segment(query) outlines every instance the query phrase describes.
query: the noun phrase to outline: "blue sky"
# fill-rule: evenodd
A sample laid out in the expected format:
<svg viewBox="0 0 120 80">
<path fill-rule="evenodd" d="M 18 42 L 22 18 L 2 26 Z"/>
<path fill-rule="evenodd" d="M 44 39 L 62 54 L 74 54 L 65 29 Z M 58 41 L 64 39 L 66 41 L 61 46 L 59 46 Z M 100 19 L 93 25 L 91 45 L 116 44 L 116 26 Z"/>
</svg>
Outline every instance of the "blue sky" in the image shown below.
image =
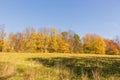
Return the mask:
<svg viewBox="0 0 120 80">
<path fill-rule="evenodd" d="M 63 30 L 63 31 L 72 30 L 77 33 L 81 36 L 85 35 L 87 33 L 95 33 L 102 36 L 106 38 L 112 38 L 117 35 L 120 35 L 120 0 L 0 0 L 0 24 L 5 24 L 5 28 L 6 32 L 15 32 L 22 31 L 28 26 L 32 26 L 38 29 L 41 27 L 57 27 L 60 31 Z"/>
</svg>

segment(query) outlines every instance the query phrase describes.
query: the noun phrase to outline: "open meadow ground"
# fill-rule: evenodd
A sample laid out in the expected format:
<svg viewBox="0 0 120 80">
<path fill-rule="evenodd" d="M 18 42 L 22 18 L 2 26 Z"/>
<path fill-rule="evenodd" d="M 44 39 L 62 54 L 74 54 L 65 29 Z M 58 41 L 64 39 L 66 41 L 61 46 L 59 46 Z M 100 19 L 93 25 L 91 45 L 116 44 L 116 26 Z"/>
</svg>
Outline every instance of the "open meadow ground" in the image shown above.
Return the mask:
<svg viewBox="0 0 120 80">
<path fill-rule="evenodd" d="M 0 53 L 0 80 L 120 80 L 120 56 L 118 55 L 104 55 L 86 54 L 79 54 L 53 53 Z"/>
</svg>

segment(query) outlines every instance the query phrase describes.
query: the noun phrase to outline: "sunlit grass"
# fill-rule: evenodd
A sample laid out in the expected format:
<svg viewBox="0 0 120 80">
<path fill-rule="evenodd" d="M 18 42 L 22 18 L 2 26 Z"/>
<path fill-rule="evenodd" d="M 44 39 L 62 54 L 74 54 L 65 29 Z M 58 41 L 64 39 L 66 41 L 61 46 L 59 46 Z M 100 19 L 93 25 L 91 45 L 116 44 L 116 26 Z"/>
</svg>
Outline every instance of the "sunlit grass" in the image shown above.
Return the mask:
<svg viewBox="0 0 120 80">
<path fill-rule="evenodd" d="M 2 72 L 0 75 L 0 80 L 4 79 L 11 80 L 49 80 L 81 80 L 87 80 L 91 79 L 93 80 L 96 78 L 103 80 L 108 80 L 109 77 L 109 80 L 119 80 L 120 76 L 120 56 L 118 55 L 104 55 L 86 54 L 80 54 L 56 53 L 0 53 L 0 71 Z"/>
</svg>

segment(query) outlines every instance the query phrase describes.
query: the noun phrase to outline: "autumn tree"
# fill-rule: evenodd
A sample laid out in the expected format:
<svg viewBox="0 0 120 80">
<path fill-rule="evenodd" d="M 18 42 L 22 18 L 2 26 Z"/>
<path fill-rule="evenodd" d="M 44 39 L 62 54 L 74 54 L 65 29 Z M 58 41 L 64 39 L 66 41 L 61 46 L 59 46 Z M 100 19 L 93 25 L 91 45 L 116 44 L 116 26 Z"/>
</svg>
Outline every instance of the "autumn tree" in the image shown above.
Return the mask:
<svg viewBox="0 0 120 80">
<path fill-rule="evenodd" d="M 7 41 L 5 45 L 6 46 L 4 51 L 8 51 L 11 52 L 15 51 L 16 39 L 16 38 L 15 34 L 11 33 L 8 35 Z"/>
<path fill-rule="evenodd" d="M 70 30 L 69 31 L 68 33 L 69 37 L 69 42 L 70 46 L 69 47 L 70 53 L 73 53 L 74 47 L 74 32 Z"/>
<path fill-rule="evenodd" d="M 73 51 L 74 53 L 78 53 L 82 52 L 82 44 L 80 38 L 81 37 L 77 34 L 74 34 L 74 41 L 73 45 L 74 45 Z"/>
<path fill-rule="evenodd" d="M 74 32 L 70 30 L 71 31 L 66 32 L 62 32 L 61 34 L 62 36 L 62 40 L 66 42 L 63 43 L 68 43 L 66 44 L 70 46 L 68 46 L 69 48 L 69 52 L 72 53 L 74 52 L 76 41 L 75 42 Z M 62 41 L 61 40 L 61 42 L 62 42 Z M 66 45 L 66 47 L 67 47 L 67 46 Z"/>
<path fill-rule="evenodd" d="M 25 38 L 24 36 L 25 44 L 25 51 L 28 52 L 36 52 L 36 49 L 35 51 L 36 47 L 36 43 L 35 45 L 36 39 L 35 40 L 36 36 L 36 32 L 34 28 L 32 27 L 26 27 L 25 32 L 24 30 L 24 34 Z"/>
<path fill-rule="evenodd" d="M 11 33 L 8 37 L 7 42 L 6 42 L 4 51 L 7 51 L 12 52 L 10 51 L 14 52 L 12 51 L 19 52 L 24 52 L 25 51 L 24 48 L 24 43 L 25 45 L 24 40 L 23 34 L 18 32 L 18 33 L 15 34 Z"/>
<path fill-rule="evenodd" d="M 44 37 L 42 33 L 40 32 L 38 32 L 38 34 L 37 32 L 34 40 L 36 41 L 34 43 L 36 47 L 35 48 L 37 52 L 44 52 Z"/>
<path fill-rule="evenodd" d="M 15 34 L 14 42 L 15 40 L 14 45 L 15 43 L 14 48 L 17 53 L 18 52 L 23 52 L 24 50 L 23 51 L 24 48 L 23 35 L 22 33 L 19 33 Z"/>
<path fill-rule="evenodd" d="M 69 51 L 69 46 L 70 46 L 69 42 L 65 39 L 64 40 L 64 36 L 61 32 L 58 36 L 57 34 L 58 39 L 57 37 L 58 47 L 58 51 L 62 53 L 68 53 Z"/>
<path fill-rule="evenodd" d="M 47 32 L 44 39 L 44 51 L 45 53 L 50 51 L 47 50 L 49 50 L 50 42 L 51 38 L 50 40 L 50 36 Z"/>
<path fill-rule="evenodd" d="M 106 53 L 109 54 L 113 54 L 114 55 L 119 54 L 119 48 L 117 43 L 112 40 L 105 40 L 107 46 L 106 47 Z"/>
<path fill-rule="evenodd" d="M 52 28 L 51 33 L 51 45 L 50 43 L 51 47 L 50 45 L 51 49 L 51 52 L 57 52 L 58 47 L 57 40 L 57 32 L 56 28 Z"/>
<path fill-rule="evenodd" d="M 93 49 L 93 42 L 94 38 L 93 35 L 89 34 L 87 34 L 83 37 L 82 41 L 83 39 L 83 48 L 85 53 L 92 53 Z"/>
<path fill-rule="evenodd" d="M 48 51 L 49 53 L 50 45 L 50 39 L 51 41 L 50 34 L 50 29 L 45 27 L 44 27 L 40 28 L 39 34 L 40 32 L 42 35 L 43 45 L 42 43 L 43 47 L 43 52 L 47 53 Z"/>
<path fill-rule="evenodd" d="M 93 34 L 86 34 L 83 38 L 83 44 L 84 42 L 83 46 L 85 53 L 92 53 L 101 54 L 105 54 L 105 49 L 106 45 L 103 38 L 100 36 Z"/>
<path fill-rule="evenodd" d="M 106 45 L 103 38 L 100 36 L 95 36 L 95 38 L 93 39 L 95 39 L 93 43 L 93 49 L 95 52 L 95 54 L 105 54 L 106 48 L 105 50 L 106 46 Z"/>
<path fill-rule="evenodd" d="M 4 47 L 4 40 L 5 36 L 4 25 L 0 25 L 0 52 L 2 52 Z"/>
</svg>

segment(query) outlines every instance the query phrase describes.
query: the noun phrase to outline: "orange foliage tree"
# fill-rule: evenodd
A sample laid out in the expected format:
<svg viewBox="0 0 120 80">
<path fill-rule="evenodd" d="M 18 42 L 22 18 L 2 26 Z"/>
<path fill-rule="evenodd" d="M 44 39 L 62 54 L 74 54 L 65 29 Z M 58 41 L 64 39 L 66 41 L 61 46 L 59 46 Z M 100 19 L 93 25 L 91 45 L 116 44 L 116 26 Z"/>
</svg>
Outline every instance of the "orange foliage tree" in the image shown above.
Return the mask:
<svg viewBox="0 0 120 80">
<path fill-rule="evenodd" d="M 106 53 L 109 54 L 116 54 L 114 55 L 119 54 L 119 50 L 118 47 L 119 49 L 118 45 L 119 44 L 117 44 L 112 40 L 105 40 L 107 45 L 106 49 Z"/>
</svg>

